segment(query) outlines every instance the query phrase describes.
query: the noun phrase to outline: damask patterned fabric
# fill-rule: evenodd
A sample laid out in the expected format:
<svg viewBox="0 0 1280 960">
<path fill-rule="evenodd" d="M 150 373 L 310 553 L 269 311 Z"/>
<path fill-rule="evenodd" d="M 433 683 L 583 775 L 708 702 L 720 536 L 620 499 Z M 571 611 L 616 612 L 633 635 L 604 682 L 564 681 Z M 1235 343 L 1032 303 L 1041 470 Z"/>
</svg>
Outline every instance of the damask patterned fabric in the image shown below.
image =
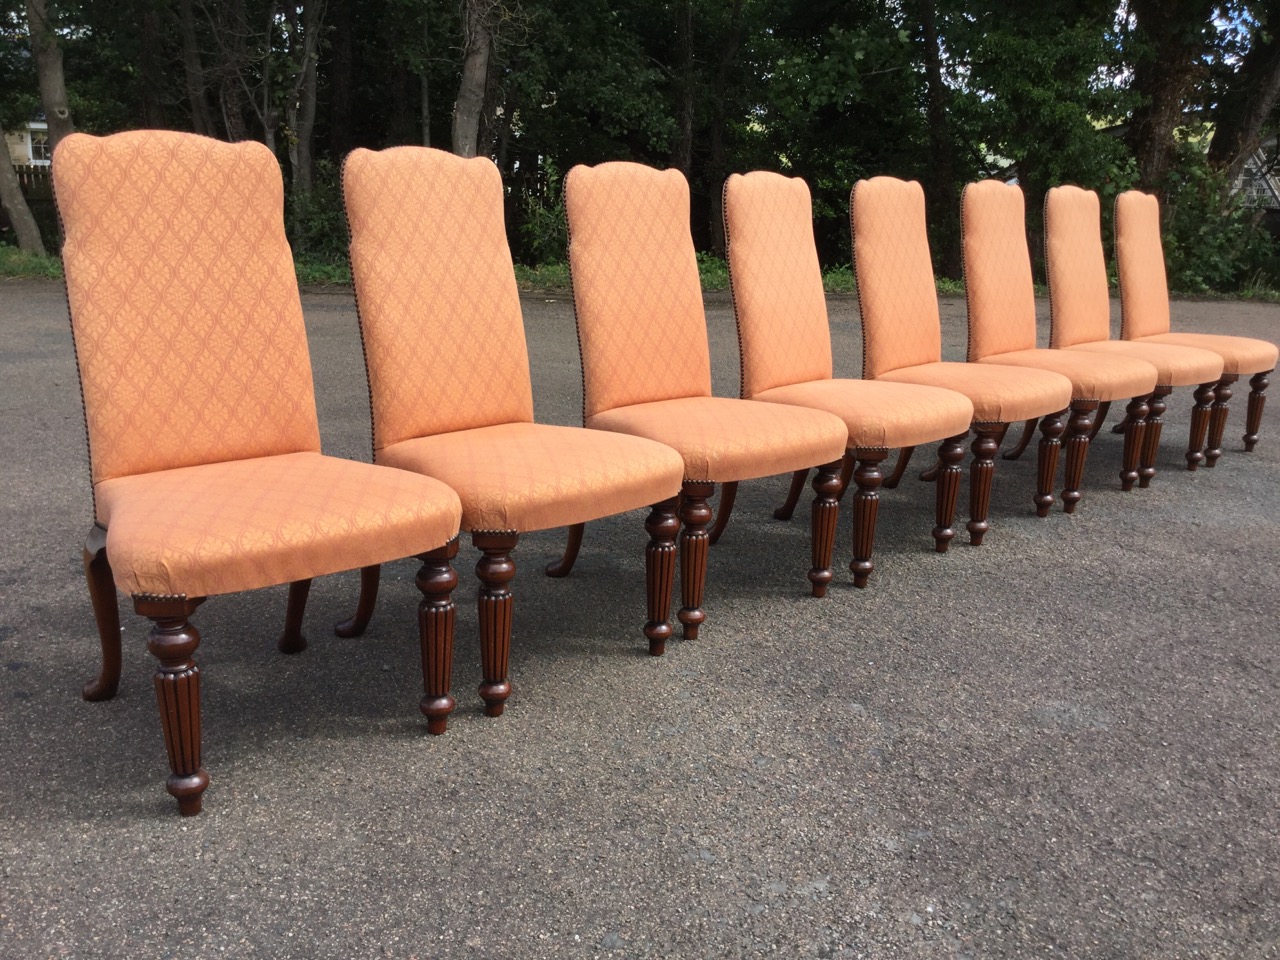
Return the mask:
<svg viewBox="0 0 1280 960">
<path fill-rule="evenodd" d="M 417 437 L 501 423 L 533 421 L 533 405 L 524 326 L 503 217 L 503 190 L 498 170 L 487 157 L 466 159 L 425 147 L 399 147 L 376 152 L 358 148 L 345 161 L 343 183 L 351 234 L 350 254 L 371 389 L 375 451 Z"/>
<path fill-rule="evenodd" d="M 283 226 L 283 191 L 278 162 L 260 143 L 228 144 L 188 134 L 139 130 L 101 138 L 76 133 L 58 144 L 52 171 L 66 237 L 63 258 L 87 422 L 93 481 L 235 459 L 320 449 L 308 349 L 291 254 Z"/>
<path fill-rule="evenodd" d="M 788 178 L 772 172 L 759 171 L 729 177 L 723 190 L 727 254 L 740 346 L 743 397 L 752 398 L 772 388 L 809 381 L 830 379 L 833 371 L 829 324 L 821 273 L 813 234 L 811 197 L 806 183 L 801 178 Z"/>
<path fill-rule="evenodd" d="M 98 488 L 100 519 L 107 527 L 107 551 L 118 588 L 128 594 L 210 596 L 294 581 L 410 556 L 438 548 L 456 535 L 462 510 L 456 494 L 441 482 L 402 471 L 311 453 L 296 453 L 146 473 L 102 481 Z"/>
<path fill-rule="evenodd" d="M 1046 196 L 1045 218 L 1047 271 L 1051 308 L 1051 346 L 1055 348 L 1108 340 L 1110 336 L 1110 301 L 1100 229 L 1100 212 L 1097 194 L 1072 185 L 1051 188 Z"/>
<path fill-rule="evenodd" d="M 650 505 L 675 496 L 680 490 L 685 466 L 679 454 L 670 447 L 641 438 L 568 427 L 529 423 L 511 423 L 404 441 L 380 450 L 379 463 L 436 477 L 458 491 L 462 499 L 462 528 L 471 531 L 531 531 L 570 525 Z"/>
<path fill-rule="evenodd" d="M 1255 338 L 1224 335 L 1172 332 L 1143 338 L 1132 342 L 1140 344 L 1163 345 L 1193 348 L 1210 351 L 1219 355 L 1224 362 L 1224 372 L 1238 375 L 1248 375 L 1272 371 L 1276 366 L 1280 352 L 1275 344 Z"/>
<path fill-rule="evenodd" d="M 1066 409 L 1072 399 L 1072 385 L 1070 380 L 1056 373 L 994 364 L 939 362 L 897 369 L 881 375 L 880 380 L 934 386 L 963 393 L 973 403 L 975 422 L 1011 422 L 1033 418 Z"/>
<path fill-rule="evenodd" d="M 1163 385 L 1176 386 L 1187 386 L 1215 381 L 1221 377 L 1223 370 L 1223 358 L 1218 354 L 1197 348 L 1139 341 L 1123 341 L 1103 340 L 1073 345 L 1070 350 L 1091 355 L 1102 355 L 1139 359 L 1153 366 L 1157 371 L 1158 382 Z"/>
<path fill-rule="evenodd" d="M 996 354 L 975 362 L 1051 371 L 1066 377 L 1072 384 L 1073 398 L 1110 401 L 1150 394 L 1158 383 L 1157 368 L 1141 359 L 1093 353 L 1085 357 L 1081 351 L 1068 350 L 1033 349 Z"/>
<path fill-rule="evenodd" d="M 968 306 L 969 339 L 968 360 L 975 361 L 993 355 L 1034 349 L 1036 345 L 1036 324 L 1034 290 L 1029 253 L 1026 241 L 1024 199 L 1020 188 L 993 179 L 967 185 L 963 193 L 962 216 L 964 272 Z"/>
</svg>

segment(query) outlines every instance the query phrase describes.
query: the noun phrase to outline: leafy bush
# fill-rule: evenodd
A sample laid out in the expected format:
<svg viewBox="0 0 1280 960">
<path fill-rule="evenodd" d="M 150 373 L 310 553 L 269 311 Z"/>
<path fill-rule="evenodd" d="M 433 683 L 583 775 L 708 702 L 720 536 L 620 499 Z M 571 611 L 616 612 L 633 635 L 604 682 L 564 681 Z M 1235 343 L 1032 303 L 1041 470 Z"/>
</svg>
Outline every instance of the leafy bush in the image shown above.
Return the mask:
<svg viewBox="0 0 1280 960">
<path fill-rule="evenodd" d="M 299 196 L 292 190 L 287 203 L 287 228 L 291 245 L 296 259 L 311 266 L 323 264 L 347 268 L 347 229 L 342 201 L 339 169 L 332 161 L 321 158 L 314 161 L 313 186 L 309 196 Z"/>
</svg>

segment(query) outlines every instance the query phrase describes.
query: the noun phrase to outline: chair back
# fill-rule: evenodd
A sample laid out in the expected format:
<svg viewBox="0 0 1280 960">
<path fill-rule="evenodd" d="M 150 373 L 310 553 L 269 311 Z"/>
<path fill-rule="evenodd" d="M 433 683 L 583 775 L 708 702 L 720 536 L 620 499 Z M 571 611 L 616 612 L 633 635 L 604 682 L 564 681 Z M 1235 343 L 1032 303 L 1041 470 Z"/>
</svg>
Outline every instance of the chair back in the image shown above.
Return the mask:
<svg viewBox="0 0 1280 960">
<path fill-rule="evenodd" d="M 728 265 L 739 340 L 741 367 L 741 395 L 747 399 L 774 387 L 831 378 L 833 370 L 830 332 L 821 272 L 814 238 L 810 192 L 804 180 L 758 170 L 744 175 L 732 174 L 725 183 L 723 208 Z"/>
<path fill-rule="evenodd" d="M 569 258 L 584 380 L 584 420 L 613 408 L 668 399 L 711 396 L 711 377 L 708 338 L 697 264 L 690 229 L 690 205 L 687 181 L 677 169 L 659 170 L 631 162 L 611 162 L 592 167 L 577 165 L 566 175 L 565 193 L 569 230 Z"/>
<path fill-rule="evenodd" d="M 486 157 L 465 159 L 437 149 L 404 145 L 376 152 L 358 148 L 347 157 L 343 169 L 343 191 L 351 237 L 350 256 L 370 387 L 375 452 L 404 440 L 490 425 L 533 421 L 533 402 L 526 340 L 514 270 L 505 232 L 503 187 L 497 167 Z"/>
<path fill-rule="evenodd" d="M 1051 309 L 1051 345 L 1056 348 L 1110 339 L 1110 300 L 1100 228 L 1100 210 L 1097 193 L 1072 185 L 1050 188 L 1045 199 L 1045 236 L 1047 271 Z"/>
<path fill-rule="evenodd" d="M 1170 311 L 1165 264 L 1161 239 L 1159 202 L 1155 196 L 1131 189 L 1118 195 L 1115 207 L 1115 245 L 1121 297 L 1122 338 L 1131 339 L 1168 333 L 1170 329 Z"/>
<path fill-rule="evenodd" d="M 986 180 L 966 185 L 962 201 L 963 259 L 968 312 L 968 360 L 972 362 L 992 355 L 1036 348 L 1036 325 L 1034 287 L 1025 229 L 1024 197 L 1020 187 L 995 180 Z"/>
</svg>

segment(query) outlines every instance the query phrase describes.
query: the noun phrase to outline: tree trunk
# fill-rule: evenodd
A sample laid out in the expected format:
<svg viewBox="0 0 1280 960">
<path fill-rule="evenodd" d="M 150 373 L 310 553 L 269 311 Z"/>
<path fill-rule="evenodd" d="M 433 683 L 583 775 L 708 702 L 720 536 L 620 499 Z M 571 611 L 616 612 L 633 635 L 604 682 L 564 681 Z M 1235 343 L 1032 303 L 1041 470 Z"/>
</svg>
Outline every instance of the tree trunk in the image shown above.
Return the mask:
<svg viewBox="0 0 1280 960">
<path fill-rule="evenodd" d="M 165 89 L 164 70 L 160 59 L 166 38 L 166 31 L 162 25 L 158 8 L 149 6 L 143 10 L 141 27 L 143 39 L 139 55 L 140 59 L 139 70 L 141 82 L 141 115 L 143 126 L 152 129 L 163 128 L 166 124 L 161 94 Z"/>
<path fill-rule="evenodd" d="M 193 129 L 196 133 L 207 136 L 216 136 L 216 128 L 207 97 L 205 73 L 198 42 L 192 0 L 179 0 L 179 30 L 182 40 L 184 73 Z"/>
<path fill-rule="evenodd" d="M 679 134 L 672 153 L 672 165 L 689 177 L 691 172 L 695 102 L 695 86 L 693 44 L 693 0 L 684 0 L 679 9 L 677 23 L 678 55 L 681 66 L 679 122 Z"/>
<path fill-rule="evenodd" d="M 354 19 L 351 0 L 332 0 L 329 6 L 332 44 L 328 70 L 329 132 L 329 147 L 332 155 L 341 159 L 357 145 L 352 132 L 353 110 L 354 53 L 353 42 Z"/>
<path fill-rule="evenodd" d="M 1252 45 L 1230 87 L 1221 98 L 1214 114 L 1215 129 L 1208 152 L 1209 163 L 1217 169 L 1227 171 L 1232 181 L 1238 176 L 1249 156 L 1258 149 L 1263 128 L 1280 98 L 1280 42 L 1274 33 L 1268 32 L 1264 43 L 1262 29 L 1254 30 Z M 1277 17 L 1268 21 L 1275 29 Z"/>
<path fill-rule="evenodd" d="M 46 0 L 26 0 L 27 21 L 42 102 L 48 124 L 49 144 L 51 152 L 63 138 L 74 131 L 65 84 L 62 51 L 48 15 Z"/>
<path fill-rule="evenodd" d="M 492 29 L 488 21 L 489 0 L 465 0 L 463 10 L 465 51 L 458 97 L 455 103 L 452 128 L 453 152 L 459 156 L 472 157 L 477 153 L 480 124 L 486 93 L 489 61 L 493 43 Z"/>
<path fill-rule="evenodd" d="M 311 194 L 313 178 L 312 148 L 317 106 L 317 69 L 319 36 L 322 28 L 322 0 L 308 0 L 303 9 L 301 20 L 302 40 L 300 71 L 287 105 L 287 120 L 291 133 L 289 148 L 292 175 L 291 190 L 295 196 L 305 197 Z"/>
<path fill-rule="evenodd" d="M 921 25 L 927 88 L 927 102 L 926 113 L 929 130 L 930 151 L 928 204 L 938 246 L 940 271 L 944 277 L 960 279 L 963 273 L 959 219 L 960 201 L 955 172 L 954 143 L 951 133 L 948 110 L 950 95 L 942 76 L 940 47 L 936 25 L 935 0 L 920 0 L 917 6 Z"/>
<path fill-rule="evenodd" d="M 8 150 L 4 145 L 4 130 L 0 126 L 0 202 L 14 228 L 20 249 L 26 252 L 41 256 L 47 255 L 38 227 L 23 194 Z"/>
</svg>

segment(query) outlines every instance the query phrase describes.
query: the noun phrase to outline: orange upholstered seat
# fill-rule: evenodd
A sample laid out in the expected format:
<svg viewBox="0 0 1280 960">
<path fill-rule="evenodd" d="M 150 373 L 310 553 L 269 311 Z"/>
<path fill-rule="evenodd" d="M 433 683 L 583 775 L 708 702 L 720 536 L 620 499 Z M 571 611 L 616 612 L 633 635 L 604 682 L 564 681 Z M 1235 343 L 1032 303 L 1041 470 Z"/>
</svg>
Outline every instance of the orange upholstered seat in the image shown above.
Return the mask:
<svg viewBox="0 0 1280 960">
<path fill-rule="evenodd" d="M 843 420 L 825 412 L 711 397 L 710 355 L 700 284 L 691 233 L 688 183 L 677 170 L 658 171 L 635 163 L 617 162 L 571 169 L 565 181 L 574 298 L 584 375 L 584 423 L 591 427 L 660 439 L 680 450 L 685 464 L 682 509 L 682 608 L 679 615 L 687 637 L 694 638 L 705 615 L 701 609 L 712 485 L 823 464 L 814 516 L 821 516 L 823 535 L 816 537 L 810 578 L 820 595 L 830 580 L 831 537 L 823 539 L 837 512 L 838 469 L 848 436 Z"/>
<path fill-rule="evenodd" d="M 424 559 L 422 641 L 426 695 L 422 707 L 439 733 L 452 706 L 447 665 L 452 650 L 451 566 L 461 509 L 454 491 L 430 479 L 321 455 L 308 349 L 291 254 L 283 229 L 283 189 L 277 161 L 260 143 L 227 144 L 186 134 L 142 130 L 104 138 L 73 135 L 57 148 L 53 172 L 66 237 L 63 253 L 88 434 L 97 522 L 85 551 L 85 565 L 104 653 L 103 675 L 85 690 L 90 700 L 114 696 L 120 672 L 120 632 L 115 587 L 132 595 L 137 612 L 155 622 L 148 645 L 160 661 L 156 684 L 172 772 L 167 786 L 184 814 L 198 813 L 208 778 L 200 763 L 199 671 L 192 657 L 200 638 L 187 617 L 209 595 L 291 582 L 283 651 L 302 649 L 301 623 L 310 577 L 417 554 Z"/>
<path fill-rule="evenodd" d="M 1062 417 L 1071 401 L 1072 383 L 1057 373 L 1025 367 L 946 362 L 941 357 L 941 323 L 927 235 L 924 192 L 918 183 L 878 176 L 855 184 L 851 198 L 851 221 L 854 245 L 854 260 L 863 326 L 863 376 L 869 379 L 934 386 L 954 390 L 968 397 L 974 408 L 974 457 L 971 469 L 969 529 L 972 543 L 980 543 L 989 526 L 987 516 L 994 457 L 1009 422 L 1042 418 L 1036 500 L 1037 514 L 1045 516 L 1053 502 L 1052 486 L 1063 428 Z"/>
<path fill-rule="evenodd" d="M 1122 338 L 1129 341 L 1191 347 L 1210 351 L 1221 356 L 1225 368 L 1214 394 L 1230 396 L 1231 384 L 1242 375 L 1251 376 L 1244 444 L 1247 452 L 1256 446 L 1270 373 L 1274 370 L 1280 351 L 1274 343 L 1254 338 L 1202 333 L 1170 332 L 1170 309 L 1160 227 L 1158 198 L 1135 190 L 1118 195 L 1115 208 L 1115 242 L 1122 303 Z M 1212 465 L 1220 455 L 1228 408 L 1224 402 L 1212 412 L 1205 455 L 1207 465 Z"/>
</svg>

